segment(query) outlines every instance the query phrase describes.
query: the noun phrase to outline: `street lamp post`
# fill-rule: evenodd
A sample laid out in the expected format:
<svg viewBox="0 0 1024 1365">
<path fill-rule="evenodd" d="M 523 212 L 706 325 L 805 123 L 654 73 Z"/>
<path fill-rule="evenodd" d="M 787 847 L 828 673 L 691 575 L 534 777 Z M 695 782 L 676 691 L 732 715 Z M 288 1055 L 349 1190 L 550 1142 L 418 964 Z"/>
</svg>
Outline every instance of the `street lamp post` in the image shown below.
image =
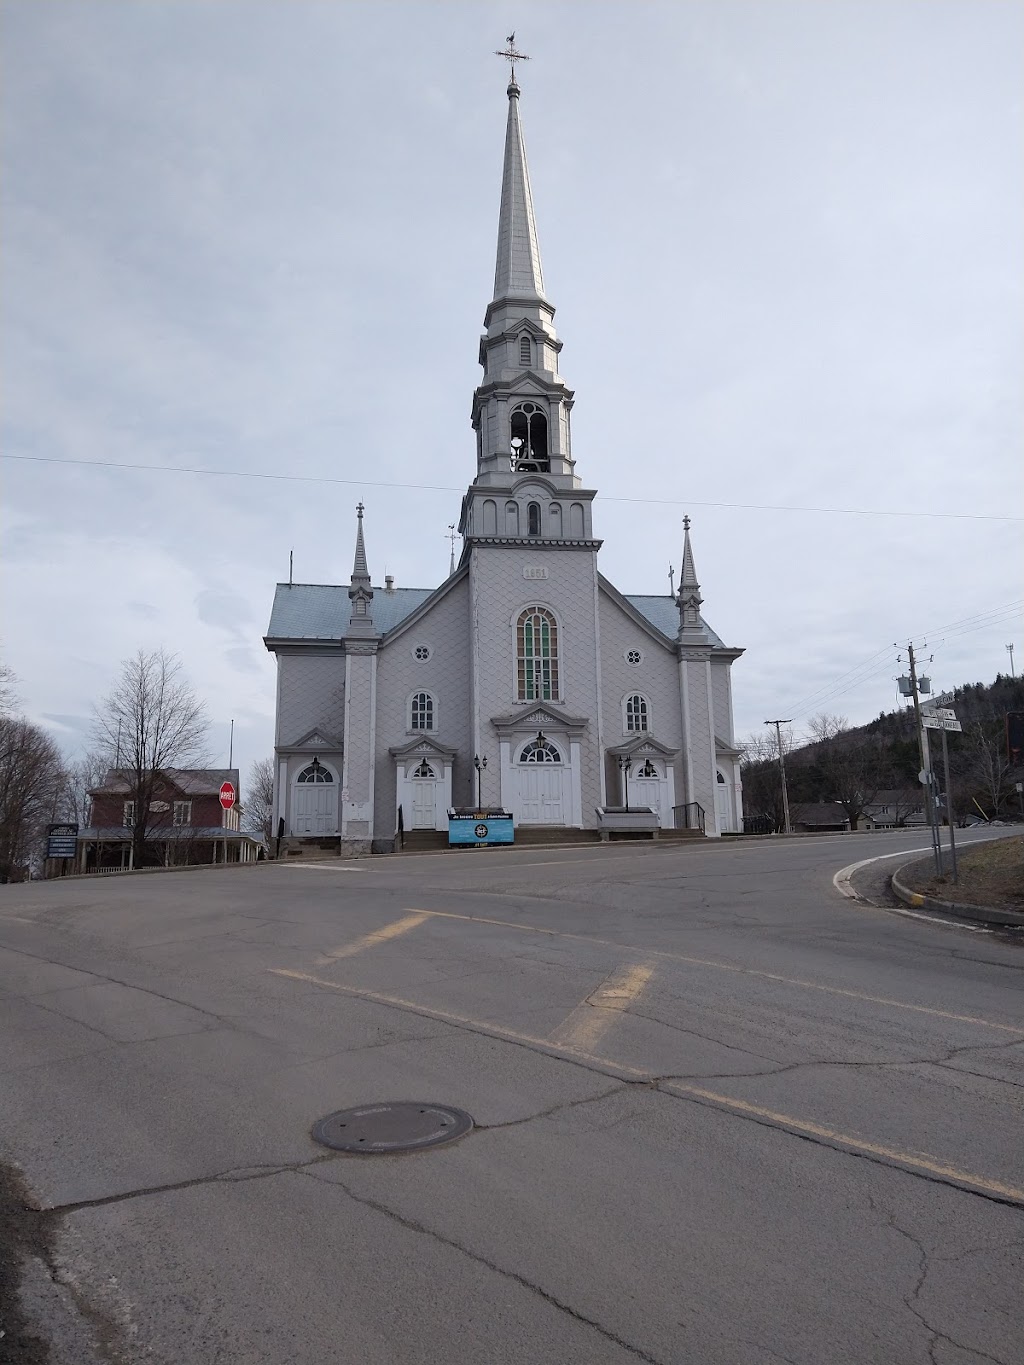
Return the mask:
<svg viewBox="0 0 1024 1365">
<path fill-rule="evenodd" d="M 474 755 L 474 765 L 477 775 L 477 810 L 482 809 L 482 772 L 487 766 L 488 761 L 486 756 L 481 758 L 479 755 Z"/>
</svg>

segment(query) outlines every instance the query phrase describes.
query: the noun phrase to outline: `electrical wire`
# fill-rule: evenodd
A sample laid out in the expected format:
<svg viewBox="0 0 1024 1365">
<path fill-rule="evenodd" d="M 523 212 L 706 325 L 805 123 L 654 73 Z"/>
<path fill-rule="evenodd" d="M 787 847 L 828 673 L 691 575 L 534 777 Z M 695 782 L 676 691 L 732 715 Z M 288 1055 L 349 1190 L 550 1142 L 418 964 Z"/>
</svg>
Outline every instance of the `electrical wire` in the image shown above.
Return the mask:
<svg viewBox="0 0 1024 1365">
<path fill-rule="evenodd" d="M 48 457 L 4 453 L 0 458 L 25 462 L 67 465 L 83 468 L 106 468 L 133 471 L 197 475 L 401 490 L 464 493 L 464 487 L 342 478 L 318 475 L 304 475 L 166 465 L 154 465 L 102 460 L 82 460 L 64 457 Z M 702 507 L 732 510 L 746 510 L 874 517 L 967 520 L 989 522 L 1022 522 L 1024 517 L 996 514 L 841 507 L 821 507 L 781 504 L 759 504 L 701 500 L 697 499 L 643 498 L 604 494 L 597 494 L 600 501 L 656 506 Z"/>
</svg>

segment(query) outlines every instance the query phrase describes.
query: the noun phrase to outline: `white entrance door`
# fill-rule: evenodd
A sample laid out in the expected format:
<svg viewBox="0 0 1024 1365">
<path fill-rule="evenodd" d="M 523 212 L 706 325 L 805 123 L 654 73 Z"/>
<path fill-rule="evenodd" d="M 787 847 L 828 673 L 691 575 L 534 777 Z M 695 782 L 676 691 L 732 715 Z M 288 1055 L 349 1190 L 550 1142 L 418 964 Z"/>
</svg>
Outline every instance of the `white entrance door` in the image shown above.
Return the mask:
<svg viewBox="0 0 1024 1365">
<path fill-rule="evenodd" d="M 733 788 L 731 783 L 726 782 L 724 775 L 721 771 L 716 771 L 716 814 L 719 833 L 734 832 L 733 797 Z"/>
<path fill-rule="evenodd" d="M 436 773 L 429 763 L 423 760 L 414 771 L 411 781 L 412 795 L 412 829 L 436 829 L 437 784 Z"/>
<path fill-rule="evenodd" d="M 648 760 L 641 763 L 635 763 L 628 779 L 629 806 L 634 807 L 650 806 L 660 816 L 662 812 L 663 779 L 658 767 L 653 761 Z"/>
<path fill-rule="evenodd" d="M 308 767 L 300 773 L 294 787 L 293 804 L 292 833 L 296 835 L 332 834 L 337 832 L 337 793 L 332 774 L 325 768 L 317 764 Z"/>
<path fill-rule="evenodd" d="M 517 766 L 519 781 L 520 811 L 520 824 L 548 824 L 559 825 L 565 823 L 564 799 L 564 782 L 565 770 L 560 752 L 548 740 L 528 744 L 521 754 Z"/>
</svg>

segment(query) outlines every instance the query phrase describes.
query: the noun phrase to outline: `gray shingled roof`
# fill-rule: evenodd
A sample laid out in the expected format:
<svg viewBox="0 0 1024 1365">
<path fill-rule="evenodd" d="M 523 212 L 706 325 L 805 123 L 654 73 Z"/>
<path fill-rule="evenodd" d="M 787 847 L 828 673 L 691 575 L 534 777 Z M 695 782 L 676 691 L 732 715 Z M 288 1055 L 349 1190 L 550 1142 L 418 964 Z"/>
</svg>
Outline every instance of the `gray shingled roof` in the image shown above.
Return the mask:
<svg viewBox="0 0 1024 1365">
<path fill-rule="evenodd" d="M 347 630 L 352 609 L 347 585 L 277 584 L 267 638 L 277 639 L 339 640 Z M 381 588 L 374 588 L 374 597 L 369 605 L 374 627 L 383 634 L 395 628 L 429 597 L 435 589 L 417 588 L 396 588 L 389 592 Z"/>
<path fill-rule="evenodd" d="M 169 768 L 164 771 L 167 779 L 185 794 L 191 796 L 216 795 L 225 781 L 232 782 L 237 796 L 240 790 L 238 769 L 177 769 Z M 130 791 L 135 776 L 128 770 L 110 769 L 107 773 L 102 784 L 89 792 L 90 796 L 111 795 L 124 795 Z"/>
<path fill-rule="evenodd" d="M 267 639 L 337 641 L 345 634 L 351 613 L 347 585 L 277 584 Z M 390 591 L 375 587 L 370 608 L 374 625 L 383 636 L 397 627 L 437 590 L 426 588 L 396 588 Z M 666 595 L 624 595 L 626 599 L 646 620 L 671 639 L 676 637 L 679 624 L 678 610 L 673 598 Z M 711 645 L 724 648 L 723 640 L 704 622 Z"/>
</svg>

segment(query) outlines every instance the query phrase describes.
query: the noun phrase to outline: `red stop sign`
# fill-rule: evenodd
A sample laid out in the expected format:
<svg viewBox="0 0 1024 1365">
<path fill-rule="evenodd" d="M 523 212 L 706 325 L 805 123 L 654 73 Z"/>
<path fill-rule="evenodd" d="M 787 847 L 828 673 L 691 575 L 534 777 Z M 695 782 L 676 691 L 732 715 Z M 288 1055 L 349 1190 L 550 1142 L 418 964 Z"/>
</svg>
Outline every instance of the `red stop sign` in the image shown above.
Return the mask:
<svg viewBox="0 0 1024 1365">
<path fill-rule="evenodd" d="M 225 781 L 221 786 L 219 792 L 219 797 L 220 803 L 225 810 L 231 809 L 235 802 L 235 790 L 232 783 Z"/>
</svg>

